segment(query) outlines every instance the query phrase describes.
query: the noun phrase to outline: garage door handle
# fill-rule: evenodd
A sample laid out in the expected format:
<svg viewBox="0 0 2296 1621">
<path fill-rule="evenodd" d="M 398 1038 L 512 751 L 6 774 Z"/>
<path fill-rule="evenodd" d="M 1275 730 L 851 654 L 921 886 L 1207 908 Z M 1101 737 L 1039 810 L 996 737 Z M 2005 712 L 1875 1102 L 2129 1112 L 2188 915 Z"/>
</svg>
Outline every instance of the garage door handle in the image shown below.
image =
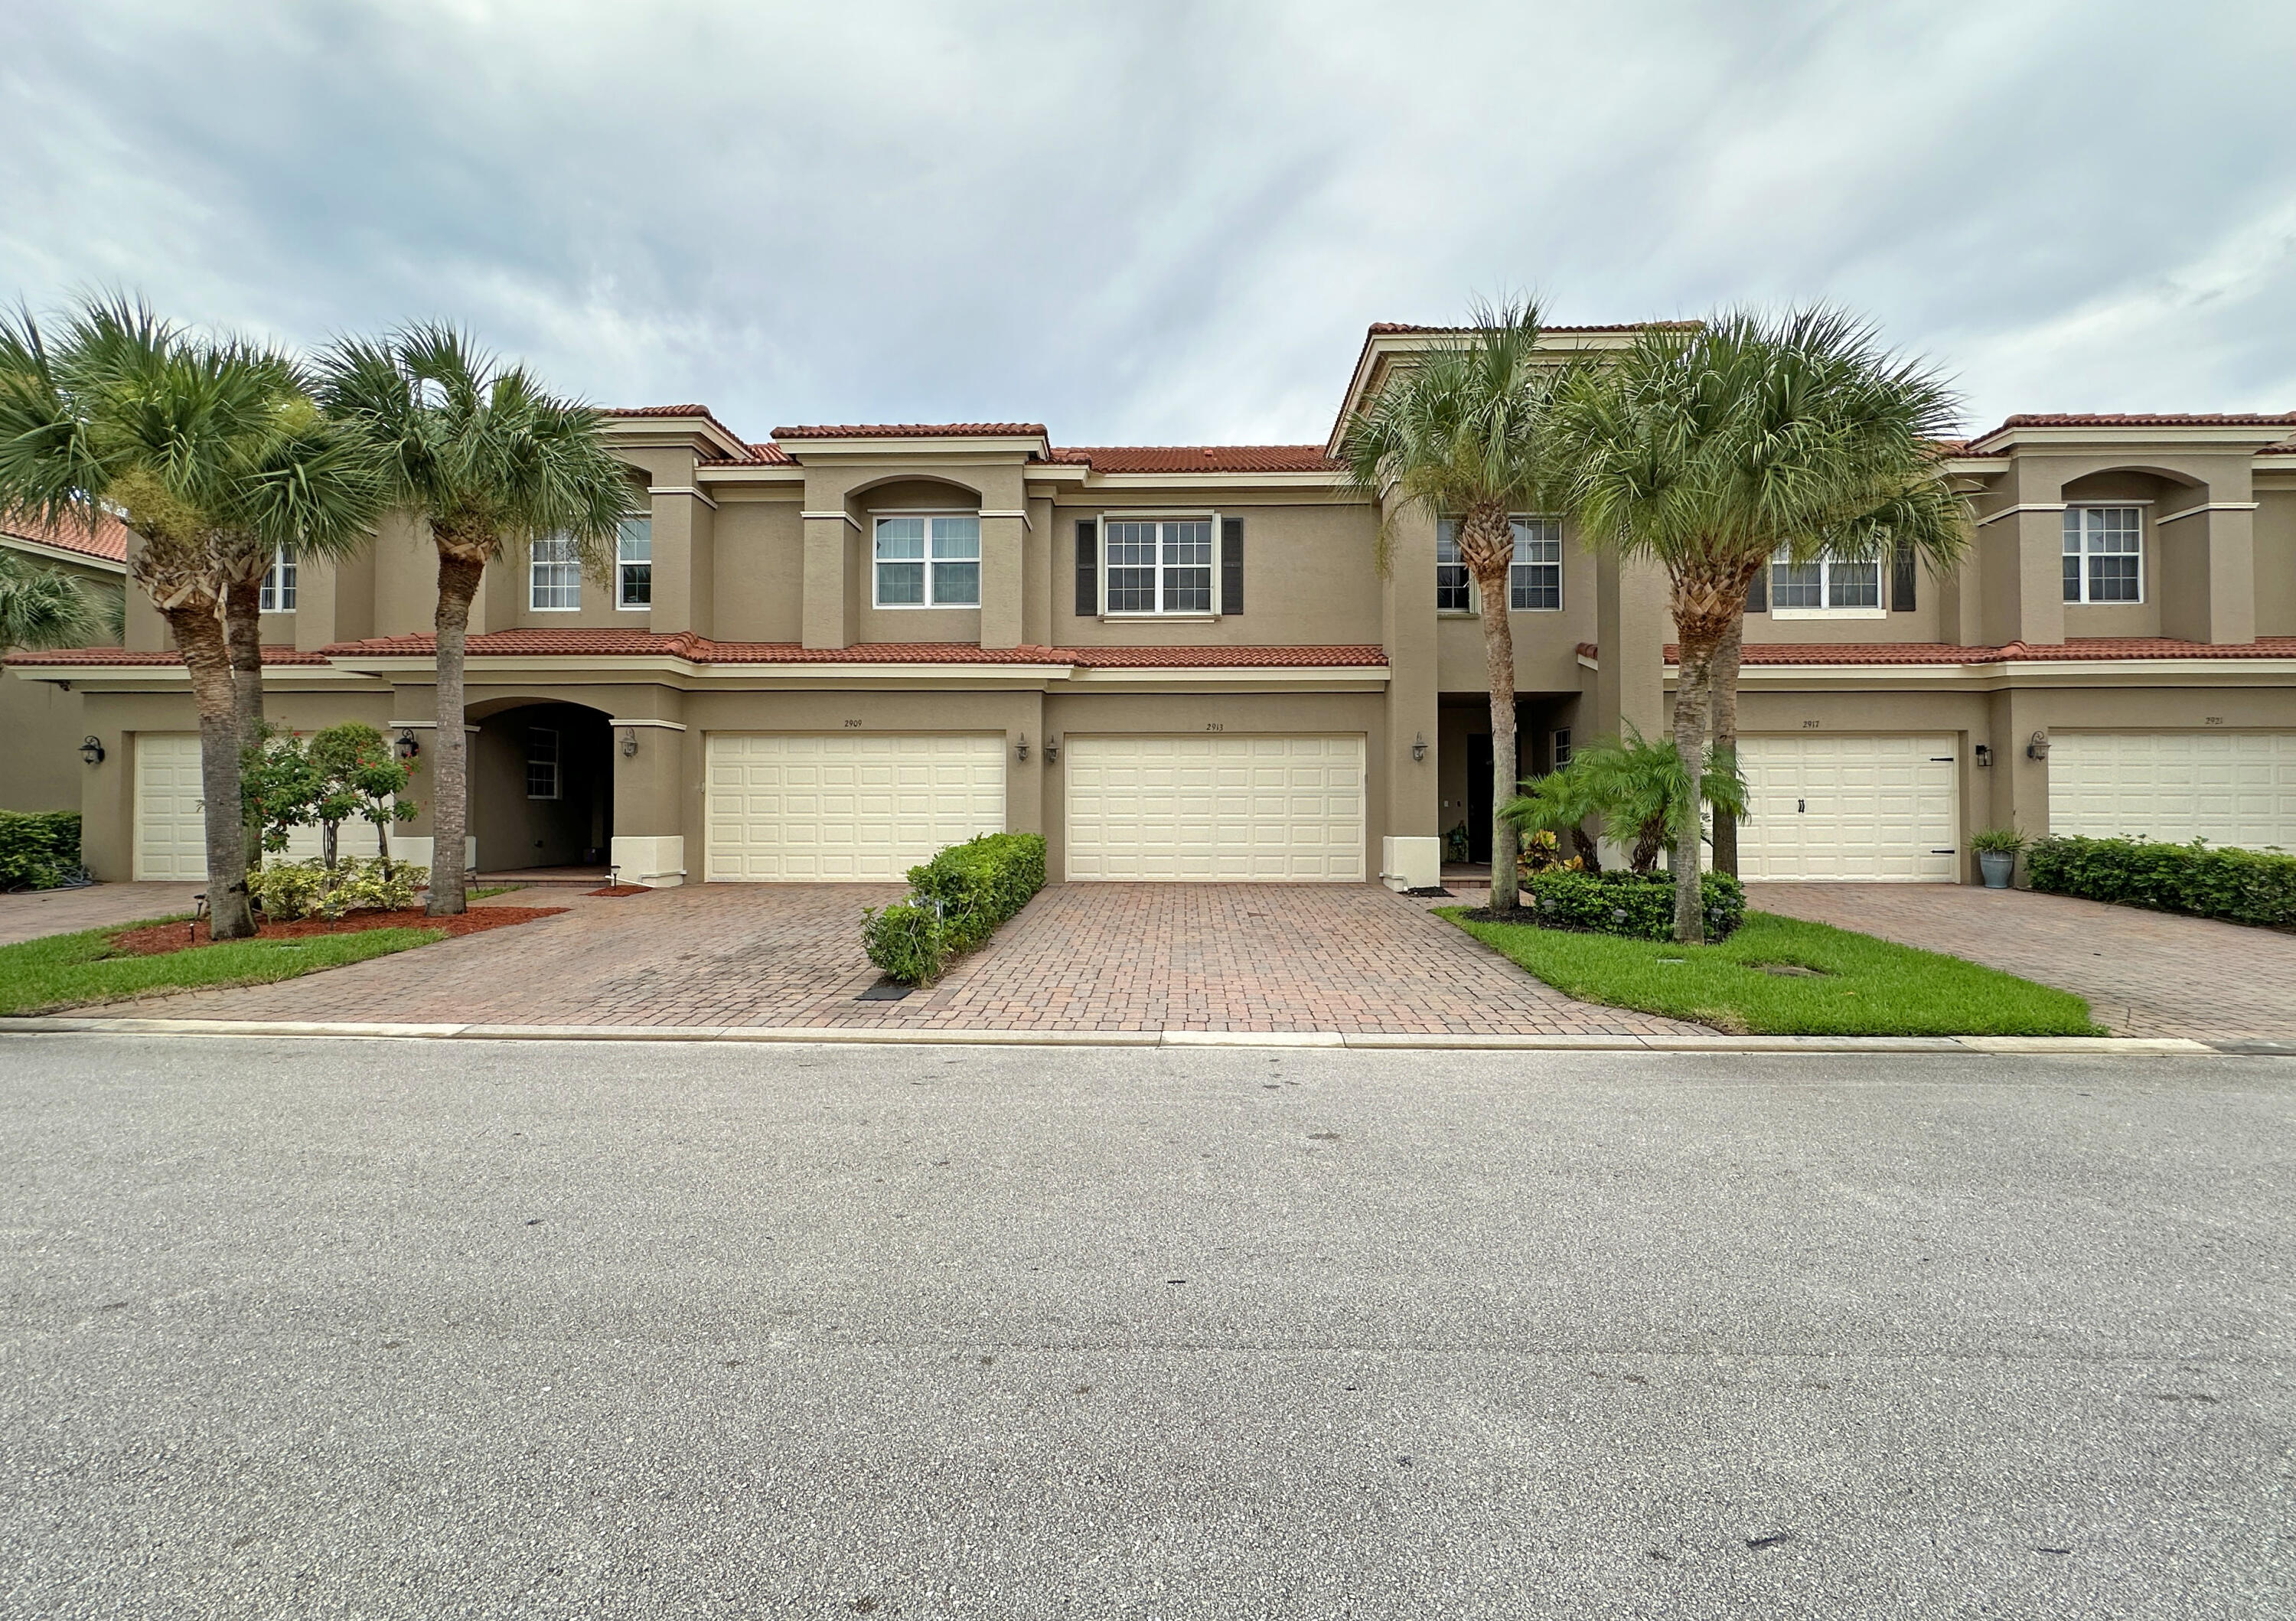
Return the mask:
<svg viewBox="0 0 2296 1621">
<path fill-rule="evenodd" d="M 1948 855 L 1957 853 L 1956 849 L 1932 849 L 1931 853 L 1936 854 L 1947 854 Z"/>
</svg>

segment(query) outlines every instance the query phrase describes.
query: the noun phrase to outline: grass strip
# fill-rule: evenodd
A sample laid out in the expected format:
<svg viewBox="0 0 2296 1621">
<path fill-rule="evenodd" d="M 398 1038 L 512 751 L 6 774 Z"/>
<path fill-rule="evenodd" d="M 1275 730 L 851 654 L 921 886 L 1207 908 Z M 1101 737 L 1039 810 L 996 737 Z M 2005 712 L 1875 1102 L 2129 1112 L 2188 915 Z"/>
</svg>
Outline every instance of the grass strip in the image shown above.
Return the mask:
<svg viewBox="0 0 2296 1621">
<path fill-rule="evenodd" d="M 0 1015 L 30 1014 L 172 991 L 271 983 L 422 946 L 446 937 L 442 929 L 405 928 L 278 939 L 258 938 L 197 946 L 158 955 L 107 955 L 116 935 L 173 920 L 161 919 L 95 929 L 0 946 Z"/>
<path fill-rule="evenodd" d="M 1886 1036 L 2095 1036 L 2108 1033 L 2093 1020 L 2085 999 L 1970 962 L 1817 923 L 1752 911 L 1739 931 L 1719 945 L 1692 946 L 1516 924 L 1470 922 L 1463 907 L 1444 907 L 1438 913 L 1544 982 L 1576 998 L 1703 1023 L 1730 1034 Z M 1816 970 L 1806 975 L 1772 973 L 1774 968 Z"/>
</svg>

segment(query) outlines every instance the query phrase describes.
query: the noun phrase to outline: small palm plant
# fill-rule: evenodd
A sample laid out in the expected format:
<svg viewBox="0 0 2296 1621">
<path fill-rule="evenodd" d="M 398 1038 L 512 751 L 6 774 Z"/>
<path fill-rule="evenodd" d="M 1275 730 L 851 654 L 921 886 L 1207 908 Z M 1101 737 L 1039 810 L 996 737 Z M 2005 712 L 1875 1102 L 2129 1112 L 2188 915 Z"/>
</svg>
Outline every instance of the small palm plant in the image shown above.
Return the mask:
<svg viewBox="0 0 2296 1621">
<path fill-rule="evenodd" d="M 107 632 L 111 617 L 106 604 L 62 570 L 36 564 L 14 552 L 0 548 L 0 650 L 75 647 L 90 643 Z"/>
<path fill-rule="evenodd" d="M 436 917 L 466 911 L 464 850 L 469 750 L 464 729 L 465 651 L 470 610 L 489 561 L 554 534 L 569 539 L 589 573 L 603 574 L 620 524 L 636 508 L 630 471 L 606 446 L 602 413 L 584 404 L 549 393 L 522 367 L 502 365 L 452 327 L 420 324 L 380 340 L 347 340 L 324 357 L 320 398 L 331 415 L 358 432 L 369 463 L 393 502 L 424 523 L 438 552 L 436 720 L 432 795 L 434 847 L 427 910 Z"/>
<path fill-rule="evenodd" d="M 1687 814 L 1693 790 L 1691 779 L 1672 743 L 1646 740 L 1630 725 L 1625 738 L 1596 738 L 1576 751 L 1569 765 L 1524 785 L 1527 791 L 1507 801 L 1499 813 L 1523 832 L 1581 836 L 1586 820 L 1598 817 L 1610 841 L 1628 850 L 1630 869 L 1638 872 L 1654 872 L 1661 851 L 1678 847 L 1678 835 L 1686 823 L 1695 838 L 1700 820 Z M 1700 774 L 1696 790 L 1706 806 L 1743 818 L 1747 803 L 1745 786 L 1733 762 L 1712 757 Z"/>
<path fill-rule="evenodd" d="M 1526 302 L 1475 311 L 1471 330 L 1460 340 L 1430 348 L 1349 422 L 1341 451 L 1353 487 L 1376 503 L 1391 503 L 1390 519 L 1406 511 L 1455 522 L 1460 556 L 1477 584 L 1485 647 L 1493 743 L 1493 805 L 1508 798 L 1516 777 L 1515 666 L 1510 615 L 1514 515 L 1548 512 L 1558 487 L 1546 435 L 1547 403 L 1562 369 L 1555 360 L 1537 355 L 1543 323 L 1536 304 Z M 1515 904 L 1518 847 L 1515 826 L 1494 815 L 1491 905 L 1503 911 Z M 1387 571 L 1387 525 L 1382 523 L 1380 566 Z"/>
</svg>

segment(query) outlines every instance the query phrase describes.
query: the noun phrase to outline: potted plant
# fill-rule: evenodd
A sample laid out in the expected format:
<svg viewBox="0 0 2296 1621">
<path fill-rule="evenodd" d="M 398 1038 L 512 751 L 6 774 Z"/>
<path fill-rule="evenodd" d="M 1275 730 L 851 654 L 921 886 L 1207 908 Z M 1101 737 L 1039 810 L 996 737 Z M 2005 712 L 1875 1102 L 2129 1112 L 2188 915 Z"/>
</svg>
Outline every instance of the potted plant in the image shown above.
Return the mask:
<svg viewBox="0 0 2296 1621">
<path fill-rule="evenodd" d="M 1984 887 L 1994 889 L 2005 889 L 2010 887 L 2016 856 L 2028 842 L 2025 836 L 2013 828 L 1992 828 L 1979 832 L 1971 842 L 1977 854 Z"/>
</svg>

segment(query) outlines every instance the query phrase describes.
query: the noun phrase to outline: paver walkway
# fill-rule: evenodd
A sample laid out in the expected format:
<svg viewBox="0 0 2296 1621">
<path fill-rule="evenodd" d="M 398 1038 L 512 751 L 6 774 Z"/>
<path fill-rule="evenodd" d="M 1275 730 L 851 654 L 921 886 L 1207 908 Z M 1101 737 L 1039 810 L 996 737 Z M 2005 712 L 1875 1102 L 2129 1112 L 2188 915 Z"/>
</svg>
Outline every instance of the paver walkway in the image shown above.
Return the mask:
<svg viewBox="0 0 2296 1621">
<path fill-rule="evenodd" d="M 1753 908 L 1866 932 L 1915 947 L 1953 954 L 2078 994 L 2089 1001 L 2095 1018 L 2119 1036 L 2296 1038 L 2296 935 L 2038 893 L 1938 884 L 1753 883 L 1747 886 Z"/>
<path fill-rule="evenodd" d="M 1525 974 L 1413 901 L 1371 885 L 1092 884 L 1053 887 L 937 987 L 893 1003 L 854 1000 L 878 978 L 858 946 L 861 907 L 898 898 L 898 885 L 699 885 L 617 899 L 533 890 L 489 904 L 569 905 L 566 915 L 357 964 L 278 985 L 119 1003 L 106 1011 L 187 1018 L 568 1025 L 812 1026 L 1069 1030 L 1196 1030 L 1630 1035 L 1707 1033 L 1696 1025 L 1576 1002 Z"/>
<path fill-rule="evenodd" d="M 34 937 L 192 913 L 194 895 L 204 887 L 195 883 L 145 882 L 101 884 L 80 888 L 0 895 L 0 946 Z"/>
</svg>

